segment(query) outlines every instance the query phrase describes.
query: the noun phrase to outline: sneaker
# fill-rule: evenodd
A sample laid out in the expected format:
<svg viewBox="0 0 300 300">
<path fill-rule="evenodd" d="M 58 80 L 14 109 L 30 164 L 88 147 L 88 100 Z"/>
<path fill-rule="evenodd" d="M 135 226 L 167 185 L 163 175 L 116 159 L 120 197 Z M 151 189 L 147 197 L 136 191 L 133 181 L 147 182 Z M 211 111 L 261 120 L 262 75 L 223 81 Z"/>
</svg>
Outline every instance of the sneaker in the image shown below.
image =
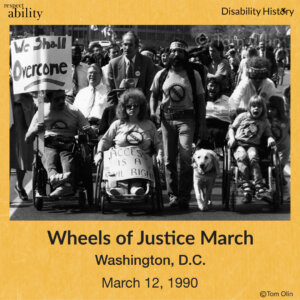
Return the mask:
<svg viewBox="0 0 300 300">
<path fill-rule="evenodd" d="M 243 203 L 246 204 L 251 203 L 252 199 L 252 195 L 250 193 L 246 193 L 245 192 L 244 197 L 242 200 Z"/>
<path fill-rule="evenodd" d="M 20 189 L 16 186 L 18 185 L 15 185 L 14 189 L 18 195 L 18 196 L 22 201 L 26 201 L 28 200 L 28 196 L 24 188 Z"/>
<path fill-rule="evenodd" d="M 66 185 L 62 185 L 56 188 L 50 195 L 50 197 L 61 197 L 68 196 L 74 194 L 74 191 L 72 185 L 68 184 L 70 185 L 64 184 Z"/>
<path fill-rule="evenodd" d="M 54 175 L 50 176 L 50 183 L 54 188 L 58 186 L 63 184 L 68 181 L 71 175 L 71 172 L 66 172 L 64 173 L 58 173 Z"/>
<path fill-rule="evenodd" d="M 241 187 L 245 195 L 247 194 L 251 194 L 252 193 L 252 189 L 250 183 L 248 182 L 244 182 Z"/>
<path fill-rule="evenodd" d="M 114 188 L 112 188 L 108 191 L 114 196 L 118 196 L 124 194 L 124 189 L 116 187 Z"/>
<path fill-rule="evenodd" d="M 169 195 L 169 206 L 172 207 L 177 207 L 179 203 L 178 202 L 178 197 L 174 195 Z"/>
<path fill-rule="evenodd" d="M 144 195 L 145 193 L 145 192 L 144 188 L 140 187 L 131 187 L 130 192 L 130 194 L 137 195 Z"/>
</svg>

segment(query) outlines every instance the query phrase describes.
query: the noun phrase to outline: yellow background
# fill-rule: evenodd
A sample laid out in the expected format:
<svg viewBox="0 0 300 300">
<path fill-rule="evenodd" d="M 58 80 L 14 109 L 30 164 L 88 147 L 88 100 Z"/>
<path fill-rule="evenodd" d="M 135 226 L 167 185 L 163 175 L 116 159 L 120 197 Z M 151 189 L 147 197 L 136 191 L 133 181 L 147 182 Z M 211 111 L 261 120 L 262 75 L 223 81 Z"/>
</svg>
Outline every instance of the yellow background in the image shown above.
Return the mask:
<svg viewBox="0 0 300 300">
<path fill-rule="evenodd" d="M 260 290 L 276 292 L 285 291 L 293 292 L 293 297 L 284 298 L 300 299 L 299 271 L 300 253 L 299 244 L 300 222 L 300 207 L 297 195 L 300 189 L 297 185 L 300 170 L 299 157 L 299 134 L 300 86 L 298 82 L 300 74 L 299 54 L 300 38 L 299 10 L 297 10 L 297 1 L 267 1 L 181 0 L 115 1 L 111 0 L 67 1 L 21 1 L 3 0 L 0 9 L 1 25 L 0 38 L 1 42 L 0 55 L 2 62 L 0 72 L 1 93 L 0 128 L 0 275 L 0 299 L 244 299 L 259 299 Z M 291 84 L 292 90 L 291 113 L 292 147 L 291 221 L 206 221 L 150 222 L 80 221 L 65 222 L 59 221 L 9 221 L 9 93 L 8 86 L 9 24 L 25 24 L 31 24 L 140 24 L 176 24 L 199 25 L 274 24 L 291 25 Z M 196 244 L 192 246 L 117 246 L 114 242 L 109 246 L 50 246 L 46 230 L 69 230 L 78 234 L 93 234 L 101 230 L 112 237 L 134 229 L 136 234 L 141 230 L 156 234 L 175 229 L 179 233 L 195 235 L 199 243 L 199 230 L 210 232 L 214 230 L 226 234 L 239 233 L 245 230 L 254 235 L 254 246 L 220 246 Z M 169 256 L 174 259 L 179 254 L 201 254 L 207 264 L 203 267 L 151 267 L 147 269 L 139 267 L 98 267 L 95 262 L 94 255 L 102 253 L 112 255 L 133 254 L 137 256 L 158 255 Z M 100 285 L 101 277 L 110 275 L 120 279 L 133 278 L 160 277 L 165 286 L 163 290 L 147 289 L 102 289 Z M 245 7 L 253 7 L 260 9 L 266 7 L 295 9 L 293 17 L 281 16 L 221 16 L 221 6 L 234 8 Z M 27 7 L 44 11 L 40 21 L 11 19 L 7 17 L 8 9 L 2 7 L 4 3 L 23 3 Z M 167 289 L 166 279 L 173 276 L 198 277 L 199 287 L 195 289 Z"/>
</svg>

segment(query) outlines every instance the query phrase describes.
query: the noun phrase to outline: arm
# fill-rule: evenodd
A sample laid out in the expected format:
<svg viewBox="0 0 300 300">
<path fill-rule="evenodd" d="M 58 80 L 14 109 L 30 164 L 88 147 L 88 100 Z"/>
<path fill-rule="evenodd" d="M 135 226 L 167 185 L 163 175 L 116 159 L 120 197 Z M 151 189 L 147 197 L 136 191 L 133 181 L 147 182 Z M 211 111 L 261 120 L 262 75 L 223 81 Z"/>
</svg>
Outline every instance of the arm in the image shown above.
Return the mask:
<svg viewBox="0 0 300 300">
<path fill-rule="evenodd" d="M 160 75 L 156 75 L 153 81 L 152 85 L 150 89 L 151 94 L 149 103 L 150 113 L 151 119 L 155 121 L 156 124 L 157 120 L 156 112 L 159 100 L 158 98 L 159 94 L 158 89 L 158 79 Z M 161 74 L 160 72 L 156 74 Z"/>
<path fill-rule="evenodd" d="M 151 88 L 152 84 L 155 74 L 155 68 L 153 62 L 149 59 L 148 61 L 146 74 L 145 83 L 145 95 L 147 100 L 149 101 L 151 93 Z"/>
<path fill-rule="evenodd" d="M 33 118 L 33 119 L 27 132 L 25 137 L 25 141 L 26 143 L 30 143 L 34 141 L 35 137 L 40 133 L 45 131 L 45 128 L 44 123 L 38 123 L 37 113 Z"/>
</svg>

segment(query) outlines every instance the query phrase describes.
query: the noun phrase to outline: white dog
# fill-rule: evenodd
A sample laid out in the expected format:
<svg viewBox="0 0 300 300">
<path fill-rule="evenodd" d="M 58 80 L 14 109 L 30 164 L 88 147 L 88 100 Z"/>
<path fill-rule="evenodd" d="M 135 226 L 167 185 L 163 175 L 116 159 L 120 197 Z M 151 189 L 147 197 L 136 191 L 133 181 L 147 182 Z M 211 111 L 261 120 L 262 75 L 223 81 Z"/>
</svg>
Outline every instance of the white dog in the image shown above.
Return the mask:
<svg viewBox="0 0 300 300">
<path fill-rule="evenodd" d="M 212 191 L 216 178 L 219 173 L 219 163 L 217 155 L 214 151 L 205 149 L 197 149 L 193 156 L 193 163 L 192 165 L 194 169 L 193 178 L 193 182 L 195 194 L 197 201 L 198 206 L 201 211 L 206 211 L 211 203 L 211 199 Z"/>
</svg>

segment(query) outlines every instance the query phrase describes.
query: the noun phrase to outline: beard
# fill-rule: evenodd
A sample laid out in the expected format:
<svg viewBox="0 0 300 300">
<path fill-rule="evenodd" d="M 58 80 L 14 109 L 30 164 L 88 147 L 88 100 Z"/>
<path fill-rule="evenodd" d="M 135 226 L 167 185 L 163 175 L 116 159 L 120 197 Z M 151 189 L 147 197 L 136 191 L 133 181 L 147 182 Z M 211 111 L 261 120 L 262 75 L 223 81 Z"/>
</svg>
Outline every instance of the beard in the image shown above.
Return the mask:
<svg viewBox="0 0 300 300">
<path fill-rule="evenodd" d="M 181 58 L 175 57 L 175 58 L 171 56 L 170 55 L 169 60 L 167 65 L 170 67 L 172 66 L 173 67 L 181 67 L 185 68 L 185 66 L 186 66 L 188 62 L 187 58 Z"/>
</svg>

